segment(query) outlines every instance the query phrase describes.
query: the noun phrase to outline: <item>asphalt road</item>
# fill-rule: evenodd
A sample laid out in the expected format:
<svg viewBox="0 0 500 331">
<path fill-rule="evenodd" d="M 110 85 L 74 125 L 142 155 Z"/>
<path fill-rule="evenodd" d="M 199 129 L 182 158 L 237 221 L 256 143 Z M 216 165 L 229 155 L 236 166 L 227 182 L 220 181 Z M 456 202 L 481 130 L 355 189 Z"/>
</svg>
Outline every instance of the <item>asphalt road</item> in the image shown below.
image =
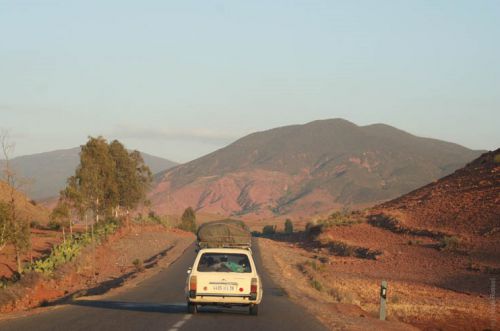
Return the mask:
<svg viewBox="0 0 500 331">
<path fill-rule="evenodd" d="M 212 307 L 203 307 L 197 315 L 187 315 L 184 293 L 184 287 L 187 269 L 193 262 L 195 257 L 194 248 L 188 250 L 171 266 L 139 284 L 135 287 L 122 293 L 99 300 L 78 300 L 71 304 L 57 309 L 13 320 L 0 321 L 0 330 L 35 330 L 39 331 L 50 330 L 93 330 L 154 330 L 177 331 L 200 330 L 207 331 L 236 330 L 240 331 L 251 330 L 298 330 L 313 331 L 326 329 L 316 319 L 286 297 L 265 272 L 260 259 L 258 249 L 254 250 L 255 260 L 263 281 L 264 297 L 259 309 L 259 316 L 249 316 L 248 309 L 238 308 L 227 309 Z"/>
</svg>

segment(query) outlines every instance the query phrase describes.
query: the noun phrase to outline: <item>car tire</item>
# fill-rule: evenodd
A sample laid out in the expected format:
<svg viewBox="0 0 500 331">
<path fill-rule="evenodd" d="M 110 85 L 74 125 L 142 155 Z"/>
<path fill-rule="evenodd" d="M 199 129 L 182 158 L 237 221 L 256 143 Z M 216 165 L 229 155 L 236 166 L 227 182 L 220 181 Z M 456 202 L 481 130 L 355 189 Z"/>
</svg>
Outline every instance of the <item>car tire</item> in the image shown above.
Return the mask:
<svg viewBox="0 0 500 331">
<path fill-rule="evenodd" d="M 256 316 L 257 314 L 258 316 L 258 305 L 256 304 L 251 304 L 249 307 L 249 311 L 250 315 Z"/>
<path fill-rule="evenodd" d="M 197 305 L 194 303 L 188 302 L 187 307 L 188 313 L 191 314 L 196 314 L 198 311 Z"/>
</svg>

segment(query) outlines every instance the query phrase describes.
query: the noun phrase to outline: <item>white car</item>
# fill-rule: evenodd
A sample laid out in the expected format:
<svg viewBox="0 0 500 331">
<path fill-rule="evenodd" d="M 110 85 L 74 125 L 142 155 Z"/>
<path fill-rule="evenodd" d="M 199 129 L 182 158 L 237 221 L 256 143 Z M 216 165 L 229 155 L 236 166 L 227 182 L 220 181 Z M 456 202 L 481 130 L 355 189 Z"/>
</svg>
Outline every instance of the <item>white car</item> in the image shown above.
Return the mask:
<svg viewBox="0 0 500 331">
<path fill-rule="evenodd" d="M 251 250 L 250 249 L 228 248 L 206 248 L 200 250 L 192 267 L 188 271 L 188 275 L 186 286 L 186 295 L 189 313 L 197 313 L 198 306 L 209 305 L 213 305 L 229 307 L 232 306 L 247 306 L 251 315 L 258 315 L 258 306 L 262 299 L 263 294 L 262 283 L 256 269 Z"/>
</svg>

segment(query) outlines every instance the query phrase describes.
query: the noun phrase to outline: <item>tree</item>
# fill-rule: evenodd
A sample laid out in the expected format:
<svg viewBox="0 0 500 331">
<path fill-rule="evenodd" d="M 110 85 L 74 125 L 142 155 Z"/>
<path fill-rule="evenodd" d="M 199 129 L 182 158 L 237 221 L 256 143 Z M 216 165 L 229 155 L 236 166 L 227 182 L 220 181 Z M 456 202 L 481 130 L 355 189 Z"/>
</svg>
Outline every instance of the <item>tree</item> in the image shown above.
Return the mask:
<svg viewBox="0 0 500 331">
<path fill-rule="evenodd" d="M 89 137 L 88 142 L 81 147 L 80 158 L 80 163 L 76 170 L 75 175 L 67 179 L 67 186 L 60 194 L 60 200 L 68 205 L 70 219 L 77 217 L 87 219 L 87 211 L 92 211 L 95 216 L 95 222 L 99 222 L 100 216 L 113 216 L 117 218 L 125 214 L 128 222 L 129 211 L 137 207 L 139 203 L 145 200 L 146 194 L 152 179 L 151 171 L 145 164 L 140 153 L 136 151 L 129 153 L 117 139 L 108 144 L 104 137 Z"/>
<path fill-rule="evenodd" d="M 149 187 L 152 177 L 151 171 L 144 163 L 142 156 L 138 151 L 134 151 L 129 154 L 123 145 L 119 141 L 115 140 L 109 145 L 109 151 L 111 156 L 115 163 L 115 180 L 117 187 L 118 203 L 115 209 L 115 217 L 119 217 L 120 209 L 123 209 L 128 218 L 129 211 L 137 207 L 139 203 L 145 200 L 146 192 Z"/>
<path fill-rule="evenodd" d="M 285 221 L 284 227 L 285 233 L 289 234 L 293 233 L 293 224 L 291 220 L 287 218 Z"/>
<path fill-rule="evenodd" d="M 194 211 L 191 207 L 187 207 L 189 208 L 186 208 L 181 218 L 181 223 L 179 227 L 183 230 L 188 231 L 195 233 L 197 229 L 196 222 L 196 216 Z"/>
<path fill-rule="evenodd" d="M 59 201 L 63 204 L 68 208 L 68 212 L 70 232 L 72 234 L 73 219 L 83 219 L 86 213 L 82 195 L 78 188 L 77 181 L 75 176 L 68 177 L 66 188 L 60 192 L 60 196 Z M 86 221 L 85 225 L 86 227 L 86 232 L 88 229 L 88 225 Z"/>
<path fill-rule="evenodd" d="M 12 168 L 10 162 L 10 156 L 14 149 L 14 144 L 9 141 L 9 133 L 3 130 L 0 134 L 0 144 L 3 154 L 4 159 L 3 163 L 2 176 L 8 187 L 8 200 L 2 208 L 3 219 L 0 230 L 0 248 L 4 248 L 6 244 L 12 244 L 14 248 L 16 257 L 17 270 L 19 274 L 22 272 L 22 255 L 31 247 L 29 221 L 25 218 L 20 216 L 17 212 L 17 207 L 16 202 L 17 196 L 17 192 L 26 182 L 18 177 Z"/>
<path fill-rule="evenodd" d="M 111 208 L 117 205 L 118 199 L 117 185 L 115 179 L 115 163 L 109 152 L 108 144 L 102 136 L 97 138 L 89 137 L 89 141 L 81 148 L 80 157 L 80 164 L 76 171 L 75 177 L 77 186 L 82 198 L 82 201 L 86 208 L 92 210 L 95 216 L 96 223 L 98 223 L 101 215 L 105 215 L 111 213 Z"/>
</svg>

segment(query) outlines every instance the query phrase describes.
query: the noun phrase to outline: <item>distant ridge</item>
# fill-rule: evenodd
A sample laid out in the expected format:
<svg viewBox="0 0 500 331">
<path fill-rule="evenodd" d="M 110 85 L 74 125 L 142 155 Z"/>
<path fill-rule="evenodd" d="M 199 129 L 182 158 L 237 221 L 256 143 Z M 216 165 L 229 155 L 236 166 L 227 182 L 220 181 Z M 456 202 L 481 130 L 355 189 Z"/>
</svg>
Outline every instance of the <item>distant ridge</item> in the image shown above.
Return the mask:
<svg viewBox="0 0 500 331">
<path fill-rule="evenodd" d="M 244 215 L 261 218 L 283 215 L 308 215 L 324 212 L 344 206 L 367 206 L 396 197 L 451 173 L 478 156 L 482 152 L 468 149 L 457 144 L 415 136 L 385 124 L 359 126 L 343 119 L 331 119 L 311 122 L 303 125 L 292 125 L 250 134 L 226 147 L 195 160 L 158 174 L 150 199 L 158 212 L 181 212 L 186 206 L 193 206 L 197 211 L 225 215 Z"/>
<path fill-rule="evenodd" d="M 79 157 L 80 147 L 70 148 L 41 153 L 16 157 L 11 160 L 13 168 L 22 176 L 33 180 L 33 184 L 25 190 L 30 199 L 41 200 L 56 196 L 58 195 L 60 190 L 65 186 L 67 178 L 73 174 L 79 162 Z M 166 159 L 154 156 L 141 152 L 145 162 L 151 169 L 153 174 L 168 169 L 178 164 Z"/>
</svg>

